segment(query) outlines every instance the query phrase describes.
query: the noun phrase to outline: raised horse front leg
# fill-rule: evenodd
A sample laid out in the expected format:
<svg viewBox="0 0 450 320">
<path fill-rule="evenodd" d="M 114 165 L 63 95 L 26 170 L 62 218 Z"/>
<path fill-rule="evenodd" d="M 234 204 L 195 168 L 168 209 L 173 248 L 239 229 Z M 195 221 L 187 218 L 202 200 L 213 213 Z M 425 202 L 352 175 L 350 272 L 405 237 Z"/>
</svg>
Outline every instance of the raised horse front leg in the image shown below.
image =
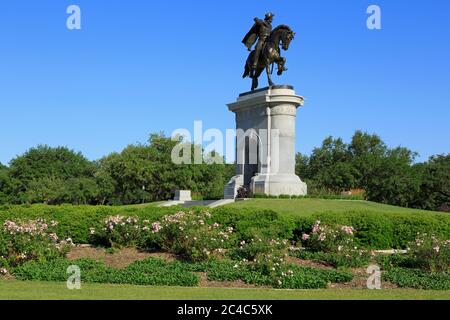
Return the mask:
<svg viewBox="0 0 450 320">
<path fill-rule="evenodd" d="M 278 68 L 277 74 L 278 76 L 282 75 L 283 72 L 288 70 L 285 66 L 286 60 L 287 59 L 283 57 L 279 57 L 276 62 L 277 62 Z"/>
</svg>

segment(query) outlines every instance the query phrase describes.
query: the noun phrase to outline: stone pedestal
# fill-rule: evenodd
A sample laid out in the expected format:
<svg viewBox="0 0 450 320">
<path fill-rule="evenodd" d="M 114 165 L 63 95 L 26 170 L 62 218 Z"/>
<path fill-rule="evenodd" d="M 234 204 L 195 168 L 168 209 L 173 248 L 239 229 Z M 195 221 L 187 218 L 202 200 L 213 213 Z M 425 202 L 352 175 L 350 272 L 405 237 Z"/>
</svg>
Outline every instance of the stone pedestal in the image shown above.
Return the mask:
<svg viewBox="0 0 450 320">
<path fill-rule="evenodd" d="M 175 192 L 174 201 L 190 201 L 192 200 L 191 195 L 191 191 L 189 190 L 176 190 Z"/>
<path fill-rule="evenodd" d="M 229 110 L 235 113 L 237 134 L 236 145 L 236 161 L 237 165 L 236 174 L 225 187 L 224 195 L 226 199 L 235 198 L 240 187 L 245 186 L 254 194 L 279 195 L 307 195 L 307 186 L 295 173 L 296 112 L 298 107 L 303 105 L 303 98 L 296 95 L 292 86 L 275 86 L 246 93 L 240 95 L 236 102 L 228 105 Z"/>
</svg>

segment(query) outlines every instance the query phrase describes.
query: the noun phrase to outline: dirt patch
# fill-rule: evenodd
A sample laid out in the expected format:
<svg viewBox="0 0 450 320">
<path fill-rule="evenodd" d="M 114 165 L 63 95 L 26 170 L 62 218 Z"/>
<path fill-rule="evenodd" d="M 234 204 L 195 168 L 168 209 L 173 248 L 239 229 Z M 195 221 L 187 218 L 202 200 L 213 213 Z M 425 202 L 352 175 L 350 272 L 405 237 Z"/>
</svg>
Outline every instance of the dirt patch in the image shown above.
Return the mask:
<svg viewBox="0 0 450 320">
<path fill-rule="evenodd" d="M 174 262 L 177 258 L 176 256 L 168 253 L 160 252 L 155 252 L 141 251 L 134 248 L 125 248 L 113 253 L 108 253 L 105 249 L 101 248 L 88 247 L 82 246 L 84 247 L 73 247 L 66 257 L 71 260 L 86 258 L 104 262 L 106 266 L 120 269 L 125 268 L 133 262 L 143 260 L 152 257 Z"/>
<path fill-rule="evenodd" d="M 322 262 L 317 262 L 309 260 L 305 260 L 294 257 L 289 256 L 286 258 L 286 262 L 289 263 L 301 266 L 309 267 L 313 268 L 330 270 L 334 268 L 330 265 Z"/>
</svg>

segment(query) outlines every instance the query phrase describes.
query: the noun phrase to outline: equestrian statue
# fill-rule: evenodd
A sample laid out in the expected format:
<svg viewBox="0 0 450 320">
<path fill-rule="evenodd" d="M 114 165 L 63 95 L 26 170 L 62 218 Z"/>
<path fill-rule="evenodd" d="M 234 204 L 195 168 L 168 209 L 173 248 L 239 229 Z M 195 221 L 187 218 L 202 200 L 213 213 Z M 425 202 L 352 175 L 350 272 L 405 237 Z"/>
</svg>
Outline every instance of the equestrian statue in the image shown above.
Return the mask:
<svg viewBox="0 0 450 320">
<path fill-rule="evenodd" d="M 272 30 L 272 23 L 274 14 L 269 12 L 265 16 L 264 21 L 258 18 L 254 18 L 254 25 L 246 35 L 242 41 L 249 51 L 251 51 L 246 62 L 243 78 L 248 77 L 252 79 L 252 84 L 251 91 L 255 90 L 258 86 L 258 79 L 265 68 L 269 85 L 273 86 L 274 84 L 271 78 L 273 70 L 273 64 L 276 63 L 278 68 L 277 74 L 280 76 L 283 72 L 288 70 L 285 66 L 286 62 L 286 58 L 282 57 L 280 51 L 280 43 L 282 49 L 287 51 L 291 42 L 294 38 L 295 34 L 288 25 L 280 25 Z M 253 50 L 251 49 L 256 42 L 256 44 Z"/>
</svg>

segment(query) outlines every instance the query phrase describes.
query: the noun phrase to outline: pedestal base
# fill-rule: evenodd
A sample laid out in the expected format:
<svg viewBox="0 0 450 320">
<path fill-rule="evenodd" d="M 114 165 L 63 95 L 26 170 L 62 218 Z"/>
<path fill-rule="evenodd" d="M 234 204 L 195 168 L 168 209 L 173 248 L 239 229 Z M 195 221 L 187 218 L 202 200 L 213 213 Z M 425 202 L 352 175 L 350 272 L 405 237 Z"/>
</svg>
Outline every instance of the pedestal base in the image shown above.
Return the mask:
<svg viewBox="0 0 450 320">
<path fill-rule="evenodd" d="M 243 186 L 244 184 L 244 179 L 243 175 L 237 175 L 239 176 L 235 176 L 227 183 L 229 184 L 225 185 L 224 192 L 224 199 L 236 199 L 239 188 Z"/>
<path fill-rule="evenodd" d="M 225 187 L 224 195 L 226 199 L 236 198 L 239 187 L 247 186 L 253 194 L 262 194 L 276 196 L 282 195 L 299 196 L 307 194 L 307 186 L 295 173 L 295 158 L 296 124 L 297 108 L 304 105 L 304 99 L 296 94 L 293 86 L 286 85 L 282 86 L 274 86 L 240 94 L 236 102 L 227 105 L 229 110 L 235 113 L 237 134 L 236 143 L 236 174 Z"/>
<path fill-rule="evenodd" d="M 250 188 L 253 194 L 262 194 L 276 196 L 284 195 L 297 196 L 302 196 L 307 195 L 307 187 L 306 183 L 302 182 L 298 176 L 290 174 L 260 174 L 253 177 L 252 179 Z"/>
<path fill-rule="evenodd" d="M 302 181 L 298 176 L 289 174 L 258 174 L 251 179 L 250 190 L 253 194 L 262 194 L 276 196 L 284 195 L 297 196 L 302 196 L 307 195 L 307 184 Z M 237 193 L 240 187 L 244 185 L 244 180 L 243 175 L 239 175 L 232 178 L 229 183 L 225 186 L 224 193 L 224 199 L 234 199 L 237 197 Z"/>
</svg>

